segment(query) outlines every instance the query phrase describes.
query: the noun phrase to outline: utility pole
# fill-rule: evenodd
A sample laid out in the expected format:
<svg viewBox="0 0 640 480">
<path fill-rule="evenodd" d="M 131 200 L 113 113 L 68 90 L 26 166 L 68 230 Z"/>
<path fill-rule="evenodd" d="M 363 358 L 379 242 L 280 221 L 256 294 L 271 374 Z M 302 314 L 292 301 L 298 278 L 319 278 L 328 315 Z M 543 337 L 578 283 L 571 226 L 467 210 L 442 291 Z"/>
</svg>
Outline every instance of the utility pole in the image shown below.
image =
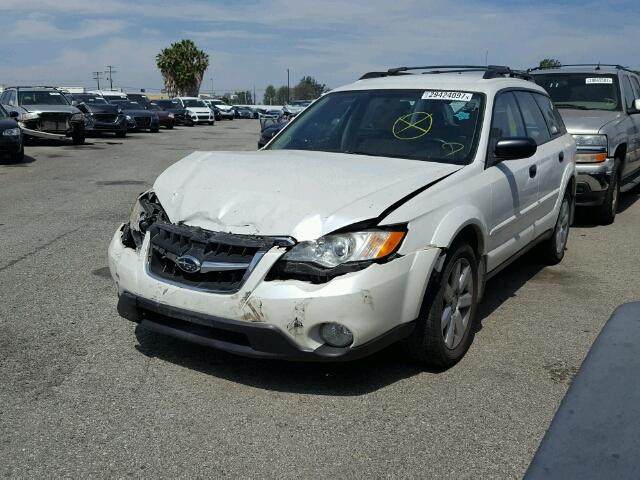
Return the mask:
<svg viewBox="0 0 640 480">
<path fill-rule="evenodd" d="M 213 78 L 210 78 L 211 84 L 211 95 L 213 99 L 214 96 L 214 89 Z"/>
<path fill-rule="evenodd" d="M 116 67 L 109 65 L 106 67 L 109 69 L 107 73 L 106 71 L 105 74 L 108 74 L 108 78 L 110 83 L 110 89 L 113 90 L 113 86 L 112 77 L 113 73 L 117 73 L 117 71 L 113 69 Z"/>
<path fill-rule="evenodd" d="M 290 101 L 290 72 L 288 67 L 287 70 L 287 105 Z"/>
<path fill-rule="evenodd" d="M 97 81 L 97 89 L 100 90 L 100 81 L 102 78 L 103 72 L 93 72 L 93 79 Z"/>
<path fill-rule="evenodd" d="M 253 105 L 256 105 L 256 92 L 255 85 L 253 85 Z"/>
</svg>

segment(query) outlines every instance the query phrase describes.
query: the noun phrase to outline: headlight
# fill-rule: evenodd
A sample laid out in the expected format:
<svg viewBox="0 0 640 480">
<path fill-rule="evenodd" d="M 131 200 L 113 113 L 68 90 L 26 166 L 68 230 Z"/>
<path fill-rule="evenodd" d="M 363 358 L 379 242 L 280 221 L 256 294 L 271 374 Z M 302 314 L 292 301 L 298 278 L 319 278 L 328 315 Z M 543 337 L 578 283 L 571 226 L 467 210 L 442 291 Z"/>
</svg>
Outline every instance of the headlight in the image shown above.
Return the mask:
<svg viewBox="0 0 640 480">
<path fill-rule="evenodd" d="M 389 231 L 374 230 L 360 232 L 333 234 L 322 237 L 314 241 L 301 242 L 283 256 L 283 261 L 311 263 L 327 268 L 332 268 L 347 262 L 369 261 L 383 258 L 395 252 L 405 235 L 405 231 Z"/>
<path fill-rule="evenodd" d="M 134 119 L 129 115 L 126 115 L 126 120 L 131 121 Z"/>
<path fill-rule="evenodd" d="M 169 113 L 168 116 L 168 118 L 172 118 L 173 119 L 175 117 L 173 113 Z"/>
<path fill-rule="evenodd" d="M 71 121 L 77 121 L 75 122 L 84 121 L 84 114 L 80 113 L 76 113 L 71 116 Z"/>
<path fill-rule="evenodd" d="M 577 148 L 576 163 L 596 163 L 605 161 L 607 157 L 608 146 L 607 135 L 573 135 Z"/>
<path fill-rule="evenodd" d="M 140 197 L 136 199 L 136 200 L 132 208 L 129 219 L 129 225 L 130 229 L 136 232 L 141 232 L 140 223 L 144 218 L 146 212 L 140 201 Z"/>
<path fill-rule="evenodd" d="M 35 119 L 39 118 L 40 114 L 40 112 L 28 112 L 30 113 L 26 113 L 22 114 L 21 119 L 22 121 L 26 121 Z"/>
<path fill-rule="evenodd" d="M 2 135 L 5 136 L 19 136 L 20 134 L 20 129 L 18 128 L 13 128 L 11 129 L 7 129 L 3 131 Z"/>
<path fill-rule="evenodd" d="M 572 135 L 578 147 L 602 147 L 607 148 L 608 144 L 606 135 Z"/>
</svg>

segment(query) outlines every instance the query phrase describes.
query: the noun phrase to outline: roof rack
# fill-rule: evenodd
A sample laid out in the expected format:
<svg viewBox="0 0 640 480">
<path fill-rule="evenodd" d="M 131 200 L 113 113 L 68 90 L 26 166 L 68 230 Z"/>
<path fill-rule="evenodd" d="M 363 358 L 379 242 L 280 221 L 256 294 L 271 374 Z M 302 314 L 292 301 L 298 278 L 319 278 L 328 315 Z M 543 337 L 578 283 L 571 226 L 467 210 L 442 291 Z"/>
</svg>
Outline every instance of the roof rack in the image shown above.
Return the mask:
<svg viewBox="0 0 640 480">
<path fill-rule="evenodd" d="M 479 66 L 475 65 L 437 65 L 433 66 L 401 67 L 392 68 L 384 72 L 367 72 L 359 80 L 409 74 L 408 72 L 414 70 L 425 70 L 423 74 L 459 73 L 468 72 L 484 72 L 483 79 L 489 79 L 502 77 L 517 78 L 528 80 L 534 80 L 526 71 L 514 70 L 506 66 L 494 65 Z"/>
<path fill-rule="evenodd" d="M 613 67 L 617 69 L 636 73 L 627 67 L 617 64 L 588 63 L 583 64 L 562 64 L 558 67 L 547 68 L 541 67 L 536 67 L 528 69 L 527 72 L 544 70 L 551 69 L 555 69 L 569 67 L 596 67 L 595 70 L 599 70 L 603 67 Z"/>
<path fill-rule="evenodd" d="M 24 86 L 20 85 L 22 86 L 11 86 L 5 87 L 5 90 L 10 89 L 18 89 L 16 90 L 23 89 L 28 89 L 45 88 L 58 89 L 57 87 L 51 86 L 40 85 L 28 86 Z"/>
</svg>

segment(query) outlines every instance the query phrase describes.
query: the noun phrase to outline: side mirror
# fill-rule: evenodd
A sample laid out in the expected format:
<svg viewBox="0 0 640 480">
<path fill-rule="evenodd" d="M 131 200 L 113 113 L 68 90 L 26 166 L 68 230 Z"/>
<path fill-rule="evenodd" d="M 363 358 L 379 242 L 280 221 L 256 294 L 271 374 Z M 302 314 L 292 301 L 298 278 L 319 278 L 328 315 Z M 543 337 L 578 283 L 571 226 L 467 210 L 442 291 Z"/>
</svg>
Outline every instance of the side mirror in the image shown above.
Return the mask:
<svg viewBox="0 0 640 480">
<path fill-rule="evenodd" d="M 16 111 L 10 111 L 9 113 L 9 117 L 12 118 L 17 118 L 19 117 L 19 113 Z"/>
<path fill-rule="evenodd" d="M 513 137 L 511 138 L 502 138 L 495 144 L 494 153 L 497 161 L 506 160 L 511 160 L 528 158 L 534 155 L 537 150 L 537 144 L 532 138 L 524 137 Z"/>
<path fill-rule="evenodd" d="M 635 99 L 634 102 L 634 111 L 631 113 L 640 113 L 640 99 Z"/>
</svg>

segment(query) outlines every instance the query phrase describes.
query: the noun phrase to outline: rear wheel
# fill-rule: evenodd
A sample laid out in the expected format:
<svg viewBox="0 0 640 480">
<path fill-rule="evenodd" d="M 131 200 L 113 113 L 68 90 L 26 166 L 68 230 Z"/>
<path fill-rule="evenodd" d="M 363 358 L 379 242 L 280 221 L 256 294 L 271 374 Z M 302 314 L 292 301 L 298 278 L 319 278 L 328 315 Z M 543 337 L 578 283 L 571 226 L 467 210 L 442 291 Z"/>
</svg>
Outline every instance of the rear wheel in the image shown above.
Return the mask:
<svg viewBox="0 0 640 480">
<path fill-rule="evenodd" d="M 405 341 L 411 356 L 417 360 L 428 365 L 447 368 L 457 363 L 465 354 L 473 340 L 478 288 L 478 263 L 474 250 L 466 243 L 457 243 L 450 249 L 443 269 L 436 283 L 430 286 L 423 301 L 417 326 L 412 336 Z"/>
<path fill-rule="evenodd" d="M 573 208 L 573 198 L 568 190 L 564 196 L 563 200 L 561 204 L 556 224 L 551 237 L 543 242 L 538 247 L 538 254 L 541 261 L 548 265 L 553 265 L 557 264 L 563 259 L 568 239 L 571 221 L 571 212 Z"/>
<path fill-rule="evenodd" d="M 605 199 L 602 205 L 598 207 L 597 216 L 599 223 L 603 225 L 608 225 L 614 222 L 617 211 L 619 201 L 620 191 L 619 173 L 620 169 L 620 162 L 616 160 L 611 177 L 610 183 L 605 195 Z"/>
</svg>

